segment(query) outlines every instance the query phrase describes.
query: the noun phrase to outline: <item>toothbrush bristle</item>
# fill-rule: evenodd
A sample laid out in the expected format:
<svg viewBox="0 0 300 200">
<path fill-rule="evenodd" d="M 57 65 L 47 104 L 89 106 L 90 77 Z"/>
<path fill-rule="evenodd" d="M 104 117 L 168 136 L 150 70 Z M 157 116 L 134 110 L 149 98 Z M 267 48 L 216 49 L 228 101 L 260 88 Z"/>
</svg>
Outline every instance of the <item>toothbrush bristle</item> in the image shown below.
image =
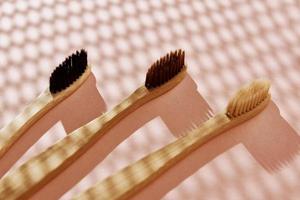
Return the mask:
<svg viewBox="0 0 300 200">
<path fill-rule="evenodd" d="M 152 89 L 160 86 L 167 82 L 178 74 L 179 74 L 182 69 L 183 69 L 185 65 L 184 60 L 185 56 L 185 52 L 181 50 L 176 50 L 176 51 L 168 53 L 167 55 L 163 57 L 158 60 L 149 68 L 146 76 L 145 87 L 148 89 Z"/>
<path fill-rule="evenodd" d="M 233 98 L 232 98 L 227 107 L 227 116 L 231 118 L 234 118 L 243 115 L 243 114 L 252 110 L 262 103 L 268 96 L 269 94 L 270 82 L 267 80 L 256 80 L 249 84 L 249 85 L 245 86 L 239 90 Z"/>
<path fill-rule="evenodd" d="M 87 52 L 83 49 L 79 51 L 77 51 L 65 59 L 59 66 L 55 68 L 50 77 L 49 82 L 49 89 L 52 94 L 55 94 L 62 91 L 67 88 L 74 82 L 84 73 L 87 68 Z"/>
</svg>

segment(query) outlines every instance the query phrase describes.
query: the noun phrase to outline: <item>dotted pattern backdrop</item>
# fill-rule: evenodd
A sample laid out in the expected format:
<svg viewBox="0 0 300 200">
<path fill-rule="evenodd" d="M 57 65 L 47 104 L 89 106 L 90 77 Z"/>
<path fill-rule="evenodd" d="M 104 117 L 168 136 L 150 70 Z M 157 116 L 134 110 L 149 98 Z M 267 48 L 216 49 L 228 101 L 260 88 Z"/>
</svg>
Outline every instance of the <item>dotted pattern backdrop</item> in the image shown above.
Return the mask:
<svg viewBox="0 0 300 200">
<path fill-rule="evenodd" d="M 91 1 L 33 0 L 8 0 L 0 2 L 0 125 L 4 125 L 20 112 L 24 106 L 38 95 L 48 83 L 48 77 L 53 68 L 75 49 L 84 48 L 89 52 L 89 60 L 97 79 L 98 88 L 110 109 L 143 83 L 145 71 L 151 63 L 168 51 L 179 48 L 186 50 L 189 72 L 198 85 L 198 89 L 214 110 L 223 109 L 230 94 L 243 83 L 257 77 L 268 77 L 272 82 L 272 95 L 283 116 L 299 134 L 300 130 L 300 38 L 300 6 L 297 0 L 186 0 L 178 1 L 166 0 L 160 1 L 116 0 L 112 1 L 100 0 Z M 168 194 L 164 199 L 199 199 L 199 194 L 206 194 L 200 199 L 266 199 L 266 194 L 273 199 L 296 198 L 300 196 L 300 155 L 275 176 L 269 175 L 253 160 L 242 146 L 238 145 L 229 151 L 224 153 L 201 169 Z M 82 181 L 61 199 L 67 199 L 91 185 L 171 140 L 172 135 L 158 117 L 140 129 L 116 149 Z M 23 162 L 46 146 L 51 144 L 64 136 L 62 126 L 57 124 L 34 146 L 23 156 L 16 166 Z M 255 176 L 247 171 L 239 161 L 242 161 L 255 172 Z M 261 188 L 257 183 L 263 181 L 265 187 Z M 235 171 L 233 166 L 237 167 L 239 172 Z M 167 134 L 152 134 L 158 132 Z"/>
</svg>

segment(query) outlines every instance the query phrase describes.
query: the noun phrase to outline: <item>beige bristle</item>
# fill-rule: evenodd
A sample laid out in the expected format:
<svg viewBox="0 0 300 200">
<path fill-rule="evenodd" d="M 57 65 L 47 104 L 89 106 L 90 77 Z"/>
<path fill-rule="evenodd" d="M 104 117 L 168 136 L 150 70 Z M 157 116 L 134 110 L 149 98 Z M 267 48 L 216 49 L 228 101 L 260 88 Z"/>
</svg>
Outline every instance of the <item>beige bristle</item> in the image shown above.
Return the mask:
<svg viewBox="0 0 300 200">
<path fill-rule="evenodd" d="M 255 80 L 250 84 L 241 88 L 231 100 L 228 104 L 227 109 L 227 115 L 231 118 L 237 117 L 243 114 L 252 110 L 267 98 L 269 93 L 268 93 L 270 86 L 270 82 L 267 80 Z"/>
</svg>

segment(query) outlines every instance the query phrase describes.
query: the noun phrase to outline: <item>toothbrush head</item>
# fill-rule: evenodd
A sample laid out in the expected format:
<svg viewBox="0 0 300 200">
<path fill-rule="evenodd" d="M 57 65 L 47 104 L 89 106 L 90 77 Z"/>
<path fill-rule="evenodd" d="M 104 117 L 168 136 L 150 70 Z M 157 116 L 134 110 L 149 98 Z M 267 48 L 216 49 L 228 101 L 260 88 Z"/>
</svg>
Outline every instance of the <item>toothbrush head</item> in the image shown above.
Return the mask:
<svg viewBox="0 0 300 200">
<path fill-rule="evenodd" d="M 79 51 L 77 51 L 65 59 L 59 66 L 54 69 L 50 77 L 49 82 L 50 82 L 49 87 L 51 94 L 55 94 L 60 92 L 64 90 L 74 83 L 77 79 L 79 79 L 86 70 L 87 68 L 87 52 L 83 49 Z"/>
<path fill-rule="evenodd" d="M 257 79 L 248 85 L 241 88 L 230 101 L 228 104 L 227 108 L 226 113 L 229 118 L 235 118 L 240 116 L 253 110 L 264 102 L 269 100 L 270 94 L 269 95 L 270 82 L 267 80 L 263 80 Z"/>
<path fill-rule="evenodd" d="M 184 63 L 185 56 L 185 52 L 181 50 L 176 50 L 176 51 L 168 53 L 166 56 L 162 57 L 153 64 L 151 66 L 148 70 L 146 77 L 145 86 L 148 90 L 153 89 L 162 85 L 166 83 L 182 71 L 185 67 L 185 61 Z"/>
</svg>

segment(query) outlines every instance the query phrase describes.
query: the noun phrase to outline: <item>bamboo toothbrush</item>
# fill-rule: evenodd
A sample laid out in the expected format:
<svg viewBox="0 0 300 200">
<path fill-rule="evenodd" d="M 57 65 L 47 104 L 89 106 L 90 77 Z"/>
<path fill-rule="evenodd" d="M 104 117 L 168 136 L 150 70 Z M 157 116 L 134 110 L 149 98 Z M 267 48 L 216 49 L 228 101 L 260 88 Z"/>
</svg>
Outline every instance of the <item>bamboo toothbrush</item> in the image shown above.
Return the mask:
<svg viewBox="0 0 300 200">
<path fill-rule="evenodd" d="M 93 199 L 110 200 L 115 200 L 128 199 L 133 196 L 153 181 L 170 168 L 183 159 L 196 149 L 209 140 L 229 129 L 241 124 L 245 121 L 250 119 L 259 114 L 268 104 L 270 100 L 270 94 L 268 93 L 270 85 L 268 81 L 260 80 L 256 80 L 249 85 L 241 89 L 232 99 L 229 103 L 225 112 L 216 115 L 204 123 L 204 124 L 188 133 L 187 135 L 152 153 L 140 160 L 109 177 L 74 198 L 77 200 Z"/>
<path fill-rule="evenodd" d="M 47 113 L 50 110 L 77 90 L 84 82 L 90 74 L 90 67 L 87 66 L 87 55 L 86 51 L 82 50 L 80 52 L 78 51 L 70 56 L 52 72 L 49 82 L 50 82 L 49 87 L 43 92 L 29 105 L 13 120 L 7 125 L 0 130 L 0 158 L 7 153 L 14 143 L 23 136 L 25 132 Z"/>
<path fill-rule="evenodd" d="M 164 94 L 182 81 L 186 74 L 186 67 L 184 64 L 184 51 L 178 50 L 168 54 L 160 59 L 151 66 L 148 71 L 146 77 L 145 85 L 140 87 L 126 99 L 110 111 L 95 119 L 86 125 L 73 132 L 40 154 L 32 158 L 21 166 L 10 173 L 0 180 L 0 199 L 24 199 L 29 198 L 36 192 L 58 175 L 78 158 L 82 155 L 108 131 L 125 117 L 138 108 L 153 99 Z"/>
</svg>

